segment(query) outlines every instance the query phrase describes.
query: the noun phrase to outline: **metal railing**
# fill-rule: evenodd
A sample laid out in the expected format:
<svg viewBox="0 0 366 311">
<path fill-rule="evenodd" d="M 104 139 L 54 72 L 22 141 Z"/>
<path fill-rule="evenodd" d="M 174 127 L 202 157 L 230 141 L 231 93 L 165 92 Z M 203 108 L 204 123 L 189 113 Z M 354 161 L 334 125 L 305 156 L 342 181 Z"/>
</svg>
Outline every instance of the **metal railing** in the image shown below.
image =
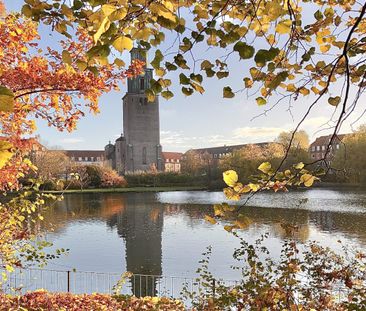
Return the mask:
<svg viewBox="0 0 366 311">
<path fill-rule="evenodd" d="M 88 294 L 98 292 L 98 293 L 111 294 L 116 293 L 114 286 L 124 279 L 124 284 L 118 289 L 117 294 L 135 295 L 137 297 L 153 296 L 162 297 L 168 297 L 176 299 L 182 299 L 182 292 L 185 291 L 189 293 L 208 293 L 211 297 L 215 297 L 217 289 L 221 286 L 231 287 L 239 284 L 239 281 L 217 279 L 213 279 L 211 283 L 201 283 L 198 279 L 194 278 L 167 276 L 155 275 L 133 274 L 125 276 L 117 273 L 107 273 L 66 270 L 33 269 L 18 269 L 8 275 L 7 281 L 2 284 L 2 290 L 7 293 L 24 293 L 41 289 L 47 290 L 49 292 L 68 292 L 76 294 Z M 332 288 L 333 298 L 339 301 L 347 300 L 349 289 L 342 287 Z"/>
<path fill-rule="evenodd" d="M 3 285 L 3 291 L 10 293 L 18 292 L 23 293 L 40 289 L 44 289 L 50 292 L 69 292 L 77 294 L 90 293 L 96 292 L 101 293 L 110 294 L 114 293 L 114 287 L 121 279 L 121 274 L 115 273 L 106 273 L 64 270 L 34 269 L 18 269 L 8 275 L 8 279 Z M 120 287 L 119 294 L 132 294 L 138 297 L 151 296 L 179 298 L 184 288 L 190 292 L 198 292 L 202 288 L 202 284 L 194 278 L 155 275 L 133 274 L 125 277 L 125 283 Z M 212 293 L 215 294 L 216 281 L 212 281 Z M 235 285 L 237 281 L 225 281 L 225 285 Z"/>
</svg>

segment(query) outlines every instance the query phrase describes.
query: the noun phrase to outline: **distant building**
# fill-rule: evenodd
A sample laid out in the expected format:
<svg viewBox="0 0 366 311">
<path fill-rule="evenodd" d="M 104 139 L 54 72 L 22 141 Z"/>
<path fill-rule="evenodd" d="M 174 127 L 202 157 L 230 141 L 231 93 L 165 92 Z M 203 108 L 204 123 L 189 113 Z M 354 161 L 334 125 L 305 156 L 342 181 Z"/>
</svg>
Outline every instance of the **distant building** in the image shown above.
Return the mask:
<svg viewBox="0 0 366 311">
<path fill-rule="evenodd" d="M 332 137 L 332 135 L 327 135 L 325 136 L 321 136 L 317 138 L 314 142 L 310 144 L 309 150 L 310 156 L 312 160 L 320 160 L 324 158 L 328 146 Z M 333 142 L 331 146 L 330 152 L 328 156 L 328 159 L 334 156 L 335 152 L 341 148 L 342 141 L 346 136 L 351 134 L 339 134 L 341 135 L 337 135 Z"/>
<path fill-rule="evenodd" d="M 160 144 L 159 102 L 158 97 L 156 97 L 154 102 L 148 102 L 145 92 L 150 86 L 150 82 L 153 77 L 153 70 L 145 67 L 144 74 L 128 80 L 127 86 L 128 91 L 123 98 L 123 134 L 116 141 L 114 145 L 110 143 L 105 148 L 106 159 L 112 168 L 116 170 L 121 174 L 128 172 L 141 171 L 147 171 L 154 167 L 160 171 L 163 169 L 162 156 L 162 148 Z M 140 59 L 146 62 L 146 51 L 141 48 L 133 48 L 131 51 L 131 60 Z"/>
<path fill-rule="evenodd" d="M 162 156 L 164 164 L 164 171 L 167 172 L 177 172 L 177 173 L 181 172 L 181 162 L 183 154 L 182 153 L 174 152 L 162 152 Z"/>
<path fill-rule="evenodd" d="M 199 159 L 203 160 L 204 159 L 210 160 L 214 166 L 218 166 L 220 159 L 227 157 L 232 155 L 234 151 L 237 151 L 242 149 L 245 147 L 253 145 L 260 147 L 266 147 L 272 144 L 276 144 L 277 143 L 269 142 L 262 142 L 264 143 L 245 144 L 226 146 L 227 145 L 216 147 L 203 148 L 197 149 L 191 149 L 189 150 L 183 155 L 182 160 L 185 160 L 189 152 L 194 153 L 198 158 Z"/>
<path fill-rule="evenodd" d="M 64 151 L 71 161 L 77 164 L 84 165 L 96 165 L 101 166 L 104 164 L 105 158 L 105 152 L 102 150 L 64 150 Z"/>
</svg>

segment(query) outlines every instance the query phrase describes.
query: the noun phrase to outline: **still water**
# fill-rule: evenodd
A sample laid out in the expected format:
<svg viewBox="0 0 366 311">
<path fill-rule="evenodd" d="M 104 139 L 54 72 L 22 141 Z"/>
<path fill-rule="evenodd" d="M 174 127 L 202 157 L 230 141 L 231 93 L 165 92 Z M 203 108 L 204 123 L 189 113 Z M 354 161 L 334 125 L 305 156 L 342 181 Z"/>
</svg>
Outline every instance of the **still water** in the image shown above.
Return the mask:
<svg viewBox="0 0 366 311">
<path fill-rule="evenodd" d="M 130 271 L 137 274 L 148 274 L 172 276 L 194 277 L 201 255 L 210 244 L 214 249 L 209 269 L 218 277 L 226 279 L 235 279 L 237 273 L 230 269 L 233 251 L 240 243 L 220 225 L 211 225 L 204 220 L 204 215 L 212 211 L 212 204 L 225 202 L 222 192 L 183 192 L 97 194 L 73 194 L 65 195 L 65 200 L 50 209 L 45 217 L 48 240 L 53 242 L 56 248 L 70 248 L 70 253 L 50 263 L 48 267 L 52 269 L 75 269 L 79 271 L 119 272 Z M 240 233 L 247 241 L 253 241 L 262 234 L 268 232 L 269 236 L 266 244 L 274 256 L 278 256 L 280 249 L 280 243 L 285 234 L 280 224 L 286 222 L 299 225 L 297 237 L 300 242 L 316 240 L 325 245 L 335 248 L 339 247 L 338 240 L 342 241 L 350 247 L 362 248 L 366 247 L 366 191 L 357 191 L 318 189 L 285 193 L 265 193 L 255 196 L 243 210 L 252 221 L 248 228 Z"/>
</svg>

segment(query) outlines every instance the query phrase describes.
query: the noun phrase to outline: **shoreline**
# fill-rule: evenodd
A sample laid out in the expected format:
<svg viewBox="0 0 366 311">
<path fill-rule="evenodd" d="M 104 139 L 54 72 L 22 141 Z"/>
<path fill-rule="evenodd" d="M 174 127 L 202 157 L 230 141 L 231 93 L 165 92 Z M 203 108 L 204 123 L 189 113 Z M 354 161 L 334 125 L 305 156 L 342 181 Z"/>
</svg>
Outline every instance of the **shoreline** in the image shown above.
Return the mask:
<svg viewBox="0 0 366 311">
<path fill-rule="evenodd" d="M 95 193 L 130 193 L 157 192 L 161 192 L 184 191 L 204 191 L 208 190 L 207 187 L 199 186 L 169 186 L 165 187 L 137 187 L 115 188 L 106 188 L 84 189 L 85 190 L 77 189 L 73 189 L 58 191 L 43 191 L 44 193 L 59 194 L 72 194 Z"/>
</svg>

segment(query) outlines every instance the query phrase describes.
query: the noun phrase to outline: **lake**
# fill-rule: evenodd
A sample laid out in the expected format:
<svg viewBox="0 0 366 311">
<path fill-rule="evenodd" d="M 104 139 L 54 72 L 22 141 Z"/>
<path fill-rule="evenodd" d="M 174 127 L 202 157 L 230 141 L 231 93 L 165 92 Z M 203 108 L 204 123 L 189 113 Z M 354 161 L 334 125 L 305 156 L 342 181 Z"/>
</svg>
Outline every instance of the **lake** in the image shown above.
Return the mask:
<svg viewBox="0 0 366 311">
<path fill-rule="evenodd" d="M 79 271 L 112 272 L 120 273 L 126 271 L 141 274 L 194 277 L 201 255 L 210 244 L 213 248 L 213 252 L 210 267 L 216 276 L 226 279 L 235 279 L 237 272 L 231 270 L 229 266 L 233 263 L 232 254 L 239 241 L 224 230 L 222 225 L 213 225 L 204 220 L 205 215 L 212 212 L 212 205 L 226 201 L 224 195 L 220 192 L 188 191 L 182 192 L 94 194 L 67 194 L 64 201 L 51 208 L 45 216 L 45 225 L 48 232 L 47 239 L 53 242 L 56 248 L 70 248 L 70 253 L 50 263 L 48 268 L 63 270 L 75 269 Z M 316 240 L 327 246 L 339 248 L 338 239 L 349 246 L 363 248 L 366 242 L 366 191 L 317 189 L 285 193 L 261 193 L 254 197 L 243 211 L 252 221 L 248 228 L 239 233 L 249 241 L 253 241 L 267 231 L 270 235 L 266 243 L 274 256 L 279 256 L 281 239 L 286 235 L 280 224 L 286 222 L 298 225 L 299 229 L 296 236 L 299 241 Z"/>
</svg>

